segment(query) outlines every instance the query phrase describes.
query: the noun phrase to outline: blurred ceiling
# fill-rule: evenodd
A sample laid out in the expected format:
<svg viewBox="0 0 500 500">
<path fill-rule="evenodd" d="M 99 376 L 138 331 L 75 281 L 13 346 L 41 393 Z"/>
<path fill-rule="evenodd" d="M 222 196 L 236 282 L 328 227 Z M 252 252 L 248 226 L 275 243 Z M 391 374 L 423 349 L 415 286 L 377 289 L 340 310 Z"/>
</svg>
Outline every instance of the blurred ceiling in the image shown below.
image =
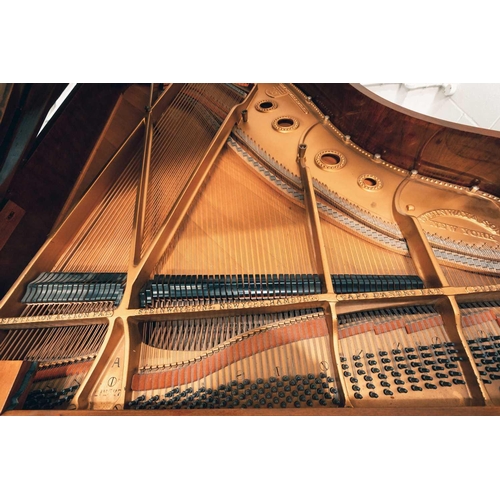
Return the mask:
<svg viewBox="0 0 500 500">
<path fill-rule="evenodd" d="M 363 83 L 367 89 L 385 99 L 401 106 L 420 113 L 447 121 L 493 130 L 500 131 L 500 83 Z"/>
</svg>

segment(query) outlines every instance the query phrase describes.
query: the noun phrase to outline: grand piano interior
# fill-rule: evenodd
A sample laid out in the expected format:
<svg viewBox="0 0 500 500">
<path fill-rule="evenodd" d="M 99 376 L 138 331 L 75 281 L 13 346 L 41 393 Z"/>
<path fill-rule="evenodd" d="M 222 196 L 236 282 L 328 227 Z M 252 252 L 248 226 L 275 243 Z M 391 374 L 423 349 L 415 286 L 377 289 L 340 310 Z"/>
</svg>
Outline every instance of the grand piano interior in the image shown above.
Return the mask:
<svg viewBox="0 0 500 500">
<path fill-rule="evenodd" d="M 0 250 L 2 281 L 0 312 L 0 413 L 7 415 L 75 414 L 146 415 L 220 414 L 225 415 L 500 415 L 500 134 L 422 117 L 382 100 L 357 84 L 177 84 L 79 85 L 37 138 L 37 125 L 61 90 L 55 86 L 5 87 L 1 121 Z M 21 104 L 39 115 L 20 112 Z"/>
</svg>

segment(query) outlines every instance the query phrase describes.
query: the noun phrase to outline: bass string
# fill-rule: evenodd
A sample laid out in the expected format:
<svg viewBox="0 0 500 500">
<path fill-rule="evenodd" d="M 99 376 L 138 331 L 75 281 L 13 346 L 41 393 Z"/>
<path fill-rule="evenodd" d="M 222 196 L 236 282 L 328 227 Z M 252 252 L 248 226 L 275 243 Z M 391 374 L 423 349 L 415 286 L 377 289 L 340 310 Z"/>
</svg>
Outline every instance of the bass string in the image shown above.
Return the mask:
<svg viewBox="0 0 500 500">
<path fill-rule="evenodd" d="M 113 269 L 105 269 L 109 272 L 126 272 L 128 254 L 123 251 L 123 246 L 127 244 L 127 235 L 129 246 L 131 239 L 132 221 L 141 156 L 137 151 L 124 170 L 120 175 L 117 180 L 108 190 L 102 199 L 83 225 L 81 230 L 53 268 L 53 271 L 64 272 L 99 272 L 103 265 L 107 267 L 111 265 Z M 118 270 L 116 265 L 111 263 L 118 262 Z"/>
<path fill-rule="evenodd" d="M 183 101 L 180 105 L 171 107 L 170 120 L 165 120 L 158 129 L 157 137 L 153 141 L 152 161 L 146 213 L 145 232 L 143 242 L 143 251 L 148 247 L 162 222 L 165 218 L 170 208 L 197 164 L 196 157 L 200 159 L 204 152 L 203 144 L 208 147 L 208 139 L 203 140 L 200 134 L 193 134 L 189 126 L 192 122 L 192 112 L 197 103 L 185 95 Z"/>
<path fill-rule="evenodd" d="M 97 221 L 97 227 L 85 245 L 85 251 L 81 252 L 82 256 L 89 255 L 92 261 L 98 264 L 97 272 L 125 272 L 127 268 L 129 251 L 132 237 L 133 217 L 135 206 L 136 192 L 139 178 L 140 164 L 140 156 L 137 154 L 129 170 L 110 205 L 104 216 Z M 88 266 L 92 265 L 89 261 Z"/>
<path fill-rule="evenodd" d="M 225 318 L 210 318 L 153 322 L 143 323 L 141 328 L 143 345 L 140 355 L 141 366 L 162 366 L 184 360 L 190 351 L 200 351 L 204 352 L 212 349 L 247 331 L 251 331 L 270 323 L 274 323 L 289 318 L 299 318 L 304 314 L 309 314 L 309 310 L 268 314 L 242 315 Z M 274 373 L 275 366 L 285 366 L 287 362 L 281 358 L 280 348 L 269 351 L 264 348 L 266 335 L 257 337 L 260 355 L 255 359 L 258 364 L 252 369 L 255 373 L 266 374 Z M 229 375 L 231 380 L 235 380 L 234 366 L 214 375 L 221 384 Z M 309 351 L 305 356 L 309 358 L 319 356 L 319 351 L 314 355 Z M 155 335 L 160 332 L 164 338 L 169 337 L 168 343 Z M 306 344 L 305 349 L 311 349 Z M 314 349 L 320 348 L 315 344 Z"/>
</svg>

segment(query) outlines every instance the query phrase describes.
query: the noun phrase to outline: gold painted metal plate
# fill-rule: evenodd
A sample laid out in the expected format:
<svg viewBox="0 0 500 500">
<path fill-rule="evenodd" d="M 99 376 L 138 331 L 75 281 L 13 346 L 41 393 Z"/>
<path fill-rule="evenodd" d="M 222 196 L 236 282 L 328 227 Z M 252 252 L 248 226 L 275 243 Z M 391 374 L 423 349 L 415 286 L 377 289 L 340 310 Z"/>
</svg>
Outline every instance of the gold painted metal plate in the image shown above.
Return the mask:
<svg viewBox="0 0 500 500">
<path fill-rule="evenodd" d="M 173 170 L 161 171 L 162 147 L 142 123 L 54 235 L 48 241 L 0 305 L 0 342 L 14 329 L 83 324 L 109 320 L 114 328 L 80 391 L 80 410 L 123 410 L 129 397 L 161 396 L 165 388 L 132 391 L 129 380 L 140 373 L 142 350 L 138 327 L 142 322 L 191 320 L 195 337 L 205 318 L 223 318 L 231 314 L 258 315 L 291 310 L 320 309 L 327 319 L 323 326 L 329 334 L 320 342 L 308 340 L 282 345 L 256 343 L 251 353 L 237 347 L 249 345 L 235 342 L 227 352 L 238 358 L 236 364 L 226 363 L 222 344 L 209 353 L 220 355 L 209 377 L 233 382 L 240 373 L 234 369 L 238 362 L 245 367 L 244 376 L 253 379 L 276 377 L 276 368 L 296 361 L 306 369 L 312 359 L 334 376 L 346 406 L 365 408 L 403 408 L 500 404 L 490 393 L 480 375 L 468 343 L 479 335 L 473 326 L 461 322 L 465 314 L 456 301 L 500 301 L 500 206 L 497 200 L 478 191 L 428 179 L 387 163 L 379 153 L 364 151 L 349 138 L 352 131 L 340 131 L 294 85 L 262 84 L 253 88 L 245 102 L 222 114 L 223 101 L 208 102 L 217 120 L 196 104 L 191 117 L 204 132 L 217 130 L 189 164 L 198 134 L 188 130 L 181 138 Z M 363 336 L 344 336 L 336 318 L 339 314 L 360 313 L 380 308 L 438 306 L 441 319 L 438 335 L 460 347 L 461 367 L 467 384 L 446 389 L 450 397 L 443 397 L 444 387 L 412 397 L 394 393 L 386 398 L 371 398 L 363 386 L 363 399 L 357 399 L 343 363 L 352 371 L 353 356 L 361 356 L 367 365 L 366 352 L 391 349 L 411 339 L 402 329 L 381 335 L 372 331 Z M 96 238 L 83 247 L 82 261 L 91 266 L 104 259 L 113 264 L 115 254 L 124 249 L 127 284 L 122 302 L 116 309 L 43 315 L 27 309 L 19 302 L 28 283 L 43 271 L 52 269 L 76 243 L 92 235 Z M 188 301 L 138 309 L 139 290 L 155 274 L 190 274 L 196 275 L 318 273 L 323 279 L 324 290 L 318 295 L 207 303 Z M 329 274 L 420 276 L 424 289 L 335 292 Z M 183 374 L 187 364 L 198 368 L 206 353 L 200 349 L 187 350 L 150 348 L 148 362 L 153 368 L 175 362 Z M 183 170 L 186 176 L 167 200 L 162 198 L 162 185 L 171 186 L 169 175 Z M 144 147 L 144 153 L 133 176 L 120 175 L 130 158 Z M 156 124 L 180 91 L 177 86 L 170 102 L 154 107 L 148 123 Z M 205 95 L 196 87 L 190 87 L 186 102 L 206 103 Z M 158 186 L 149 186 L 150 166 L 159 180 Z M 88 217 L 101 203 L 104 208 L 94 219 Z M 112 240 L 104 249 L 98 245 L 104 236 Z M 127 215 L 130 220 L 122 225 L 111 223 Z M 430 342 L 433 336 L 427 333 L 417 342 Z M 225 146 L 231 130 L 233 142 Z M 166 142 L 170 130 L 162 130 Z M 116 207 L 106 215 L 106 206 Z M 185 381 L 178 386 L 188 390 Z"/>
<path fill-rule="evenodd" d="M 90 400 L 89 408 L 95 410 L 119 410 L 123 409 L 123 403 L 125 380 L 124 376 L 125 354 L 125 342 L 123 337 L 116 347 L 108 363 L 103 368 L 102 374 L 91 395 Z"/>
</svg>

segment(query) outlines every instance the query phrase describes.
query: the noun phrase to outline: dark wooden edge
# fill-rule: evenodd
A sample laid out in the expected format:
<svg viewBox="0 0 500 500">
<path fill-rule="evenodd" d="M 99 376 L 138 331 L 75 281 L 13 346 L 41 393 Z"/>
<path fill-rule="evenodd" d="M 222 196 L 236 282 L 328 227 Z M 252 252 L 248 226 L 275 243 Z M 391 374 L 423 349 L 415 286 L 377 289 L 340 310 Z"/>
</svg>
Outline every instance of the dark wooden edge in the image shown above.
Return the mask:
<svg viewBox="0 0 500 500">
<path fill-rule="evenodd" d="M 87 410 L 43 411 L 39 410 L 21 411 L 6 411 L 3 416 L 125 416 L 131 417 L 136 416 L 179 416 L 183 417 L 190 416 L 202 416 L 206 417 L 215 416 L 239 417 L 250 416 L 344 416 L 352 417 L 357 416 L 500 416 L 500 407 L 485 407 L 478 407 L 402 408 L 337 408 L 327 409 L 319 408 L 311 409 L 307 408 L 275 410 L 271 409 L 234 409 L 200 410 L 129 410 L 105 411 Z"/>
</svg>

